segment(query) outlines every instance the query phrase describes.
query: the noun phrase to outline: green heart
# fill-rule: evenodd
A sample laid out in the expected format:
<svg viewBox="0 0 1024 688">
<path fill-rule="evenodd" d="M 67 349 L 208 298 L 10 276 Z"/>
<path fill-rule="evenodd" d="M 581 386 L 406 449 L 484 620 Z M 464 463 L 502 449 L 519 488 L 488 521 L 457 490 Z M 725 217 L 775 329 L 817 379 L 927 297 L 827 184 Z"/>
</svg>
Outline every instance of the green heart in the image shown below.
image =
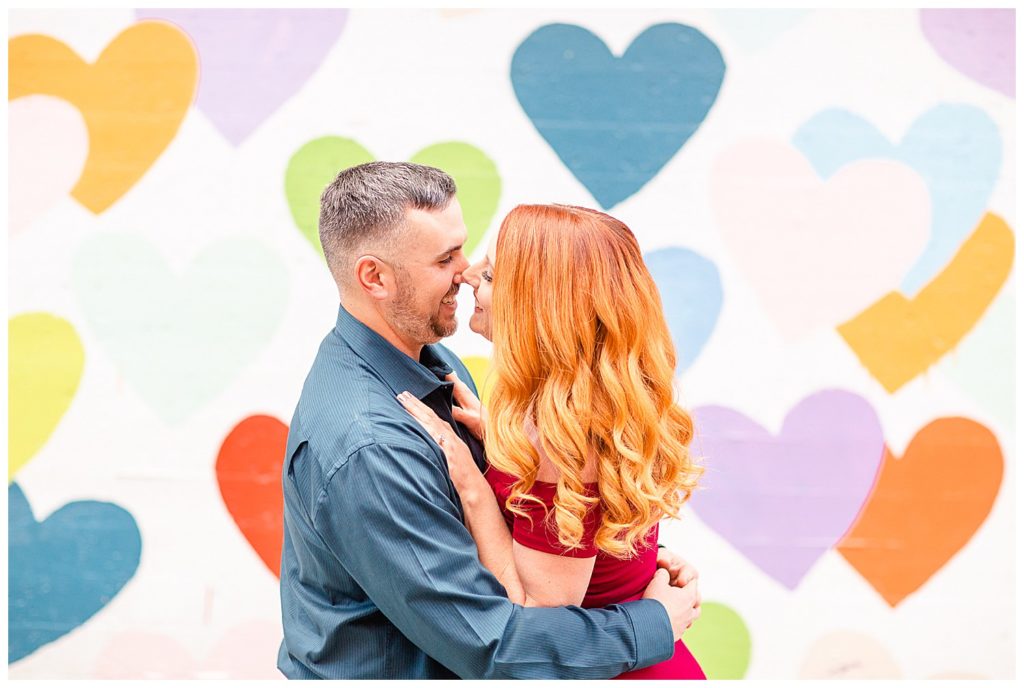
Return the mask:
<svg viewBox="0 0 1024 688">
<path fill-rule="evenodd" d="M 739 615 L 725 604 L 712 602 L 702 603 L 701 617 L 684 633 L 683 640 L 700 664 L 708 679 L 740 679 L 744 677 L 749 667 L 751 652 L 751 640 L 748 628 Z"/>
<path fill-rule="evenodd" d="M 84 366 L 84 348 L 73 326 L 62 318 L 46 313 L 25 313 L 9 319 L 9 483 L 22 467 L 26 465 L 47 440 L 70 405 L 80 382 Z"/>
<path fill-rule="evenodd" d="M 172 274 L 163 256 L 150 242 L 133 235 L 97 235 L 81 247 L 74 257 L 73 282 L 88 321 L 118 369 L 135 391 L 168 423 L 178 423 L 225 388 L 270 340 L 285 312 L 289 277 L 280 259 L 263 244 L 247 239 L 222 240 L 205 248 L 180 277 Z"/>
<path fill-rule="evenodd" d="M 288 164 L 285 176 L 285 192 L 294 221 L 301 233 L 323 257 L 318 230 L 320 194 L 342 169 L 375 160 L 370 152 L 352 139 L 329 136 L 309 141 L 293 154 Z M 463 253 L 469 256 L 485 234 L 497 210 L 501 188 L 501 180 L 494 162 L 475 146 L 460 142 L 446 142 L 432 145 L 412 155 L 411 162 L 428 165 L 442 169 L 452 176 L 458 188 L 457 197 L 462 208 L 468 235 Z"/>
</svg>

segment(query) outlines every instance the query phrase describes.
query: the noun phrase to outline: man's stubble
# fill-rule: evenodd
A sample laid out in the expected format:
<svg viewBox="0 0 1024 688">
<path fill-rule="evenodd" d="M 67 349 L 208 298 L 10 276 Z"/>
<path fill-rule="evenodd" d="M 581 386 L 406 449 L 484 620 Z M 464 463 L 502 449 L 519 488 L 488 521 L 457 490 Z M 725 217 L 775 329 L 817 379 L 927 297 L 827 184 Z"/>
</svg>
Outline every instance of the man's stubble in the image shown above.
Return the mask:
<svg viewBox="0 0 1024 688">
<path fill-rule="evenodd" d="M 437 303 L 432 313 L 426 319 L 417 311 L 416 294 L 410 275 L 405 269 L 399 267 L 395 269 L 397 288 L 397 294 L 389 310 L 393 328 L 400 331 L 411 340 L 423 345 L 435 343 L 446 337 L 451 336 L 456 331 L 457 321 L 454 317 L 448 322 L 443 322 L 439 314 L 441 303 Z"/>
</svg>

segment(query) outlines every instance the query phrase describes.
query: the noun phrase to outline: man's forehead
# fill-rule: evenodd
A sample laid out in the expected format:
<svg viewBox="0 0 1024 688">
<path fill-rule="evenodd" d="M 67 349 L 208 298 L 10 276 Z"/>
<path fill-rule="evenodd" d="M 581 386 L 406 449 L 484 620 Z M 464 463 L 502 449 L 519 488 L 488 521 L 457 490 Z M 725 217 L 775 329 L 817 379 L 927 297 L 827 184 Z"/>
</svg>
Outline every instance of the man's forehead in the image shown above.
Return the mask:
<svg viewBox="0 0 1024 688">
<path fill-rule="evenodd" d="M 451 203 L 444 209 L 438 210 L 411 208 L 407 210 L 405 219 L 408 230 L 413 233 L 414 244 L 428 252 L 437 252 L 454 249 L 462 245 L 466 240 L 467 232 L 457 200 L 453 198 Z"/>
</svg>

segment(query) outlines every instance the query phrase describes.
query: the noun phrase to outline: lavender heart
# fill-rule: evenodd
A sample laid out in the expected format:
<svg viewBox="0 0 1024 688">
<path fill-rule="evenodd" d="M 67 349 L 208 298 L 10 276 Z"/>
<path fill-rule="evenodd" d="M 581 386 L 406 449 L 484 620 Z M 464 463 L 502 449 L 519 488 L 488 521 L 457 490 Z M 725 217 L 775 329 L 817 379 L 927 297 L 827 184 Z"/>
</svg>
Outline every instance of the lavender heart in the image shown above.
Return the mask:
<svg viewBox="0 0 1024 688">
<path fill-rule="evenodd" d="M 163 19 L 176 24 L 186 32 L 196 46 L 200 64 L 199 90 L 196 104 L 230 142 L 237 146 L 286 101 L 297 93 L 321 63 L 345 27 L 348 9 L 138 9 L 135 15 L 141 19 Z"/>
<path fill-rule="evenodd" d="M 693 449 L 703 460 L 706 470 L 700 488 L 690 502 L 700 518 L 761 569 L 788 588 L 794 590 L 816 561 L 839 541 L 853 523 L 870 494 L 883 456 L 884 438 L 878 416 L 866 400 L 855 394 L 839 390 L 825 390 L 807 397 L 790 410 L 778 435 L 774 435 L 741 413 L 721 405 L 695 408 L 696 436 Z"/>
<path fill-rule="evenodd" d="M 1015 9 L 921 9 L 920 14 L 921 27 L 926 38 L 943 60 L 965 75 L 978 82 L 1011 97 L 1015 97 Z"/>
</svg>

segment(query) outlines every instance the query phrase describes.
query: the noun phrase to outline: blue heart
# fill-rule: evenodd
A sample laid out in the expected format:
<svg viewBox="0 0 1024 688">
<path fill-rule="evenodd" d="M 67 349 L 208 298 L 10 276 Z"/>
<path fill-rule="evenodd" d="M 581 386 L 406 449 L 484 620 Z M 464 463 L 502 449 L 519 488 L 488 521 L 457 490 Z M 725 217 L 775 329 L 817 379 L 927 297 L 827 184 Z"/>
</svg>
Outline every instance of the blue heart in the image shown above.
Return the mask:
<svg viewBox="0 0 1024 688">
<path fill-rule="evenodd" d="M 35 520 L 25 495 L 16 483 L 9 485 L 9 574 L 8 661 L 13 663 L 80 626 L 108 603 L 134 574 L 139 564 L 141 549 L 141 537 L 134 518 L 125 510 L 113 504 L 93 501 L 78 501 L 65 505 L 40 524 Z"/>
<path fill-rule="evenodd" d="M 717 96 L 725 74 L 725 64 L 718 47 L 696 28 L 673 23 L 650 26 L 635 39 L 621 58 L 614 57 L 601 39 L 579 25 L 548 24 L 533 32 L 516 50 L 511 64 L 511 81 L 517 97 L 528 117 L 566 166 L 606 210 L 632 195 L 654 177 L 701 125 Z"/>
<path fill-rule="evenodd" d="M 1002 143 L 997 125 L 984 111 L 969 105 L 940 104 L 925 113 L 915 121 L 899 145 L 893 145 L 871 124 L 853 113 L 839 109 L 829 109 L 816 114 L 798 130 L 793 139 L 794 145 L 806 156 L 821 178 L 826 179 L 846 164 L 869 158 L 895 159 L 916 170 L 928 186 L 932 203 L 932 225 L 930 239 L 922 255 L 904 278 L 899 288 L 906 296 L 913 296 L 949 263 L 963 241 L 976 227 L 987 208 L 988 200 L 997 181 L 1002 160 Z"/>
<path fill-rule="evenodd" d="M 677 352 L 677 370 L 686 369 L 695 361 L 713 331 L 721 310 L 723 299 L 723 291 L 719 273 L 714 263 L 690 250 L 671 246 L 645 254 L 644 260 L 658 287 L 662 301 L 663 309 Z"/>
</svg>

